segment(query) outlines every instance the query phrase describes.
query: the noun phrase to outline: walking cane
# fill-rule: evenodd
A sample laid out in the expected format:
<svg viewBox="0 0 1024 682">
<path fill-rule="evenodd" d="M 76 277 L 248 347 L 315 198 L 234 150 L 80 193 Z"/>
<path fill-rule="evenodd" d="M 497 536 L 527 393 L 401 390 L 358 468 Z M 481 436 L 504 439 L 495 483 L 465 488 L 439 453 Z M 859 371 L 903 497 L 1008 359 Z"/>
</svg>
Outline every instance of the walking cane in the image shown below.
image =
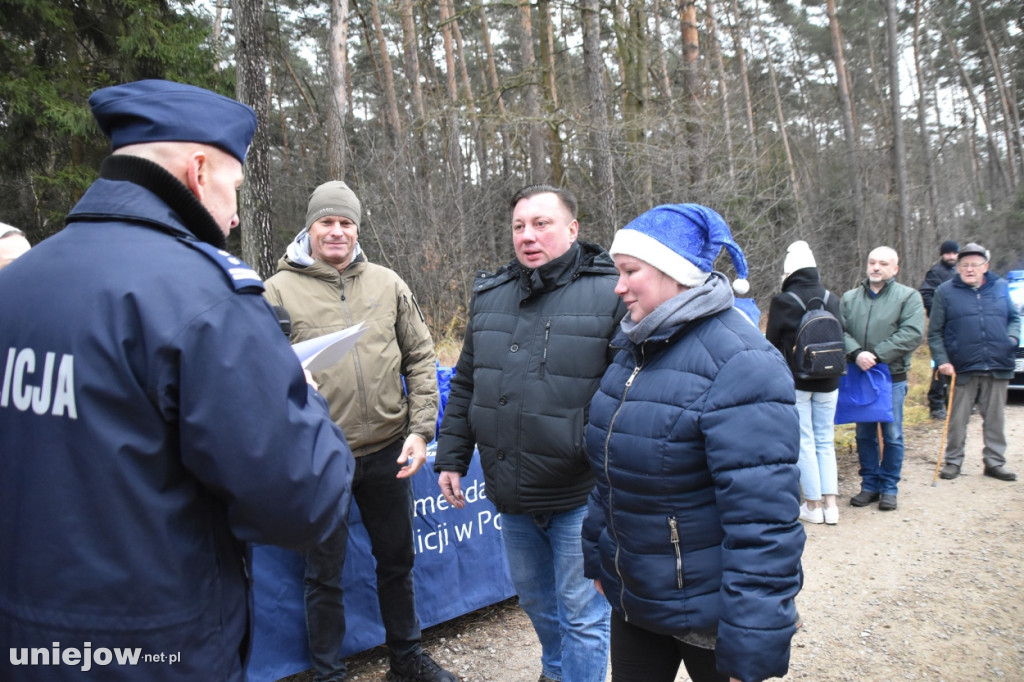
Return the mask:
<svg viewBox="0 0 1024 682">
<path fill-rule="evenodd" d="M 936 487 L 940 469 L 942 465 L 949 423 L 952 414 L 953 400 L 955 392 L 955 377 L 956 375 L 955 370 L 951 376 L 949 395 L 946 414 L 939 452 L 933 478 L 932 487 Z M 939 371 L 936 368 L 936 376 Z"/>
<path fill-rule="evenodd" d="M 877 437 L 879 449 L 879 465 L 880 467 L 884 458 L 884 441 L 882 428 L 882 424 L 879 422 L 877 425 Z"/>
</svg>

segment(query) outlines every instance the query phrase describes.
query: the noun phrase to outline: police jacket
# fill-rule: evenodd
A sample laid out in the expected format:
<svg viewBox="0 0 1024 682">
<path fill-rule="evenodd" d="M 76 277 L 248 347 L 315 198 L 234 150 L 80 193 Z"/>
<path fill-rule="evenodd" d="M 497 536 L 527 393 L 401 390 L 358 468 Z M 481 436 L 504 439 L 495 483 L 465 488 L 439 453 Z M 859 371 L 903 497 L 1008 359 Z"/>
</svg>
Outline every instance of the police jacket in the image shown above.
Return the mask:
<svg viewBox="0 0 1024 682">
<path fill-rule="evenodd" d="M 565 254 L 534 270 L 524 268 L 515 260 L 493 274 L 481 273 L 475 283 L 465 338 L 442 422 L 434 470 L 467 473 L 475 442 L 479 449 L 488 497 L 501 513 L 558 512 L 584 505 L 594 481 L 582 442 L 589 402 L 610 359 L 608 343 L 626 309 L 614 291 L 617 274 L 608 252 L 596 245 L 577 240 Z"/>
<path fill-rule="evenodd" d="M 795 619 L 794 598 L 801 586 L 800 558 L 805 536 L 798 519 L 798 470 L 799 430 L 792 379 L 782 357 L 740 313 L 733 308 L 656 332 L 638 347 L 622 333 L 611 342 L 618 352 L 592 401 L 586 443 L 596 480 L 583 527 L 585 576 L 601 580 L 607 600 L 626 620 L 646 630 L 668 635 L 717 630 L 716 655 L 720 672 L 748 681 L 786 674 Z"/>
<path fill-rule="evenodd" d="M 956 269 L 954 265 L 949 265 L 945 261 L 940 259 L 928 271 L 922 284 L 918 290 L 922 297 L 923 304 L 927 314 L 931 314 L 934 293 L 938 286 L 945 282 L 950 280 L 956 273 Z"/>
<path fill-rule="evenodd" d="M 11 650 L 11 667 L 0 670 L 0 679 L 54 680 L 243 680 L 251 627 L 246 541 L 296 548 L 312 545 L 335 528 L 348 506 L 353 460 L 339 429 L 330 421 L 325 401 L 310 389 L 252 270 L 224 250 L 220 227 L 185 187 L 161 167 L 142 158 L 116 155 L 105 160 L 101 175 L 70 213 L 67 227 L 0 272 L 0 377 L 0 647 Z M 26 665 L 32 648 L 48 650 L 49 665 Z"/>
<path fill-rule="evenodd" d="M 792 368 L 796 335 L 805 310 L 789 293 L 796 294 L 805 305 L 814 298 L 824 299 L 826 290 L 820 282 L 817 267 L 798 269 L 783 281 L 782 293 L 774 295 L 770 303 L 769 315 L 765 334 L 769 342 L 783 353 L 788 365 Z M 830 392 L 838 389 L 839 376 L 819 379 L 801 379 L 794 377 L 795 388 L 802 391 L 819 392 Z M 824 308 L 841 321 L 839 297 L 830 292 Z M 820 305 L 815 301 L 814 308 Z"/>
<path fill-rule="evenodd" d="M 320 260 L 304 268 L 282 257 L 276 274 L 267 280 L 266 296 L 271 303 L 285 307 L 292 319 L 291 341 L 299 342 L 343 329 L 362 322 L 368 328 L 342 360 L 315 376 L 321 393 L 327 398 L 333 419 L 344 431 L 356 457 L 376 452 L 411 433 L 419 434 L 428 443 L 434 440 L 439 400 L 434 348 L 427 325 L 409 287 L 393 270 L 368 262 L 361 251 L 343 272 Z"/>
<path fill-rule="evenodd" d="M 1015 355 L 1021 331 L 1019 314 L 1009 295 L 1006 280 L 989 271 L 982 286 L 975 289 L 964 283 L 958 275 L 938 288 L 935 293 L 928 331 L 929 347 L 936 366 L 950 362 L 958 374 L 978 373 L 990 374 L 997 378 L 1010 379 L 1014 376 Z"/>
<path fill-rule="evenodd" d="M 844 343 L 849 362 L 854 362 L 857 354 L 862 351 L 871 351 L 880 362 L 888 365 L 893 381 L 905 381 L 914 351 L 925 338 L 925 314 L 921 296 L 916 290 L 891 280 L 885 283 L 876 297 L 871 293 L 869 280 L 865 279 L 859 286 L 842 294 L 840 307 L 844 329 Z"/>
</svg>

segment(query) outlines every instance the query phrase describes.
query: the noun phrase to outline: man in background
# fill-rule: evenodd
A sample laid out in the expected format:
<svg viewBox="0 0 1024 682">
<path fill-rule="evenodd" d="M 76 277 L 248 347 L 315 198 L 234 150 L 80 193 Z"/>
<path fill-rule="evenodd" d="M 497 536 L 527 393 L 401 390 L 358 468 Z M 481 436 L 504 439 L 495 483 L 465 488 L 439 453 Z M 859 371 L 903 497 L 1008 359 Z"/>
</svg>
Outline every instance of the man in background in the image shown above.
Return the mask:
<svg viewBox="0 0 1024 682">
<path fill-rule="evenodd" d="M 956 273 L 956 265 L 959 246 L 956 241 L 948 240 L 940 245 L 940 259 L 930 268 L 918 290 L 922 297 L 926 314 L 930 315 L 933 296 L 936 288 L 943 283 L 951 279 Z M 947 395 L 949 383 L 949 377 L 934 370 L 937 365 L 933 360 L 933 368 L 929 390 L 927 394 L 930 414 L 932 419 L 945 419 L 947 410 Z"/>
<path fill-rule="evenodd" d="M 421 311 L 409 287 L 394 271 L 368 261 L 358 242 L 362 203 L 343 181 L 331 181 L 318 186 L 310 196 L 304 228 L 288 247 L 275 275 L 266 282 L 268 301 L 289 311 L 292 343 L 307 340 L 363 322 L 369 327 L 352 350 L 341 361 L 314 376 L 330 406 L 333 419 L 344 430 L 357 461 L 352 489 L 376 562 L 377 594 L 390 657 L 389 682 L 456 682 L 455 676 L 441 668 L 421 647 L 420 626 L 416 611 L 412 571 L 414 559 L 412 475 L 425 463 L 428 443 L 434 438 L 439 400 L 433 343 Z M 339 654 L 346 631 L 342 579 L 349 530 L 345 523 L 336 532 L 306 553 L 305 600 L 309 646 L 317 682 L 334 682 L 345 679 L 347 669 Z"/>
<path fill-rule="evenodd" d="M 30 249 L 30 244 L 24 234 L 21 230 L 5 223 L 0 223 L 0 269 L 2 269 L 11 263 L 15 259 L 22 255 Z"/>
<path fill-rule="evenodd" d="M 887 364 L 892 379 L 893 421 L 884 423 L 856 423 L 856 440 L 860 463 L 861 491 L 851 499 L 851 506 L 864 507 L 878 500 L 880 511 L 892 511 L 898 507 L 898 489 L 904 453 L 902 419 L 912 354 L 924 338 L 925 314 L 921 296 L 917 290 L 894 281 L 899 269 L 898 255 L 891 247 L 881 246 L 869 252 L 867 263 L 867 277 L 859 286 L 844 293 L 840 304 L 847 358 L 865 372 L 879 363 Z"/>
<path fill-rule="evenodd" d="M 939 474 L 943 479 L 952 480 L 959 476 L 964 459 L 967 425 L 976 396 L 983 422 L 983 451 L 984 475 L 1004 481 L 1016 481 L 1016 474 L 1006 469 L 1005 409 L 1008 383 L 1014 374 L 1014 358 L 1020 336 L 1020 316 L 1010 297 L 1006 280 L 989 271 L 989 251 L 977 243 L 969 243 L 958 254 L 956 277 L 936 288 L 928 331 L 929 346 L 939 372 L 945 376 L 955 376 L 955 386 L 944 466 Z"/>
<path fill-rule="evenodd" d="M 594 479 L 584 449 L 583 434 L 592 397 L 611 358 L 609 342 L 626 310 L 614 290 L 618 275 L 609 254 L 600 246 L 578 240 L 577 203 L 574 194 L 563 188 L 535 184 L 519 191 L 512 199 L 512 237 L 516 258 L 493 274 L 483 272 L 475 282 L 466 332 L 442 423 L 435 465 L 443 495 L 457 509 L 466 504 L 460 485 L 478 445 L 488 496 L 501 514 L 501 530 L 512 581 L 542 645 L 542 681 L 593 682 L 605 679 L 609 639 L 609 605 L 583 573 L 581 529 Z"/>
<path fill-rule="evenodd" d="M 351 452 L 329 415 L 326 402 L 309 385 L 267 302 L 258 275 L 225 250 L 225 237 L 238 223 L 236 196 L 257 118 L 248 106 L 198 87 L 149 79 L 97 90 L 88 100 L 100 129 L 110 138 L 113 154 L 103 162 L 99 177 L 70 212 L 66 227 L 0 271 L 0 378 L 0 647 L 26 667 L 0 673 L 0 678 L 47 682 L 82 679 L 243 681 L 250 644 L 250 554 L 247 543 L 270 543 L 301 550 L 329 534 L 346 517 L 353 464 Z M 161 659 L 128 666 L 110 657 L 115 648 Z M 50 665 L 29 665 L 28 649 L 53 650 Z"/>
</svg>

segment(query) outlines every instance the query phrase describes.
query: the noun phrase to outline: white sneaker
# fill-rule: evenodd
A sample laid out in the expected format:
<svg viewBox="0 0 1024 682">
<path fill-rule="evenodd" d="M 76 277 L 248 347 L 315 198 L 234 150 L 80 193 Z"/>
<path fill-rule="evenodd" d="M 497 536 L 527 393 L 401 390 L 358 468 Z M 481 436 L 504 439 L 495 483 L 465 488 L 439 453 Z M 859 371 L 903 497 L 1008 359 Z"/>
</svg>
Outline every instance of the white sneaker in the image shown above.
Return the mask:
<svg viewBox="0 0 1024 682">
<path fill-rule="evenodd" d="M 808 509 L 806 503 L 801 504 L 799 518 L 800 520 L 815 524 L 821 524 L 825 521 L 822 507 L 812 510 Z"/>
<path fill-rule="evenodd" d="M 825 524 L 836 525 L 839 519 L 839 513 L 837 505 L 832 507 L 823 507 L 823 516 Z"/>
</svg>

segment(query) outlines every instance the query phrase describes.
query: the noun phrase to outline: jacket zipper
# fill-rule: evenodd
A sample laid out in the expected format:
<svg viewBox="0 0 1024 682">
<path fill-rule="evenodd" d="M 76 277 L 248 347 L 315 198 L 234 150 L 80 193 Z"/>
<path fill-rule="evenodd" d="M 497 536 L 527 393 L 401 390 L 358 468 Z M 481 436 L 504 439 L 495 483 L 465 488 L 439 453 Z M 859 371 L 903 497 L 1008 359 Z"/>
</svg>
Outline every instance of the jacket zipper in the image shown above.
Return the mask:
<svg viewBox="0 0 1024 682">
<path fill-rule="evenodd" d="M 677 586 L 680 590 L 684 587 L 680 542 L 677 525 L 677 520 L 673 515 L 668 518 L 668 523 L 670 530 L 670 540 L 674 547 L 676 564 Z"/>
<path fill-rule="evenodd" d="M 543 348 L 542 357 L 539 370 L 539 378 L 543 380 L 545 371 L 549 343 L 550 333 L 551 321 L 547 320 L 545 324 L 545 331 Z"/>
<path fill-rule="evenodd" d="M 624 404 L 628 392 L 635 378 L 641 370 L 643 363 L 643 353 L 641 348 L 641 357 L 631 374 L 625 382 L 620 402 L 609 422 L 604 448 L 604 471 L 606 480 L 610 480 L 608 464 L 609 458 L 609 444 L 615 421 Z M 614 538 L 616 547 L 614 561 L 615 569 L 620 581 L 624 584 L 620 567 L 620 556 L 621 546 L 614 525 L 614 516 L 611 512 L 614 506 L 612 502 L 613 492 L 609 483 L 609 527 Z M 625 607 L 623 595 L 624 590 L 620 590 L 620 607 L 624 618 L 628 623 L 629 617 Z"/>
</svg>

